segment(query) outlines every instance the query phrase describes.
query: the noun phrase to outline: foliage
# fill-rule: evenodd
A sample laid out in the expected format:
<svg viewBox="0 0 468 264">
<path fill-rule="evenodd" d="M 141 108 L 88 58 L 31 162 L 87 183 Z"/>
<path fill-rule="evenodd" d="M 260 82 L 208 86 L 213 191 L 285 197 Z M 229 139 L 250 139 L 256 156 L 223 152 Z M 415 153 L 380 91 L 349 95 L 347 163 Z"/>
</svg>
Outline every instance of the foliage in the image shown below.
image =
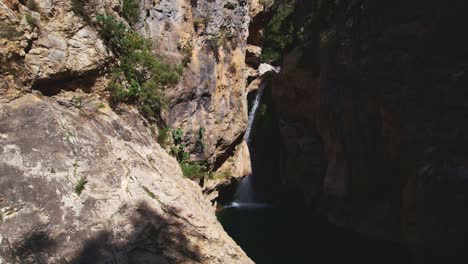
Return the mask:
<svg viewBox="0 0 468 264">
<path fill-rule="evenodd" d="M 25 16 L 25 19 L 26 21 L 33 29 L 38 27 L 39 24 L 37 19 L 30 14 L 28 12 Z"/>
<path fill-rule="evenodd" d="M 202 127 L 200 127 L 198 132 L 198 136 L 195 145 L 195 149 L 199 152 L 203 152 L 205 148 L 205 146 L 203 142 L 204 136 L 205 131 L 206 133 L 206 128 Z"/>
<path fill-rule="evenodd" d="M 105 108 L 105 104 L 102 102 L 98 102 L 100 103 L 97 103 L 96 107 L 99 109 Z"/>
<path fill-rule="evenodd" d="M 83 0 L 72 0 L 71 2 L 72 10 L 75 14 L 80 16 L 86 19 L 87 20 L 89 20 L 88 16 L 87 16 L 85 11 L 84 6 Z"/>
<path fill-rule="evenodd" d="M 179 162 L 180 163 L 184 163 L 188 161 L 190 157 L 190 156 L 189 152 L 186 152 L 185 149 L 185 144 L 179 144 L 181 145 L 173 146 L 172 145 L 171 150 L 170 154 L 176 158 Z"/>
<path fill-rule="evenodd" d="M 183 134 L 183 130 L 179 128 L 176 128 L 176 129 L 172 131 L 172 137 L 175 145 L 179 145 L 182 141 Z"/>
<path fill-rule="evenodd" d="M 123 0 L 122 14 L 125 19 L 131 24 L 133 24 L 137 22 L 139 18 L 139 3 L 134 0 Z"/>
<path fill-rule="evenodd" d="M 204 29 L 208 23 L 209 19 L 208 17 L 203 17 L 203 16 L 201 17 L 196 17 L 194 20 L 194 25 L 195 31 L 199 31 L 198 30 L 203 28 Z"/>
<path fill-rule="evenodd" d="M 191 179 L 198 179 L 203 178 L 207 175 L 205 166 L 200 164 L 201 163 L 190 163 L 182 162 L 184 163 L 180 163 L 181 168 L 184 176 Z"/>
<path fill-rule="evenodd" d="M 83 97 L 81 96 L 76 96 L 78 97 L 73 97 L 72 100 L 72 104 L 79 109 L 81 109 L 81 108 L 83 104 Z"/>
<path fill-rule="evenodd" d="M 293 35 L 294 29 L 292 21 L 292 17 L 294 9 L 294 2 L 290 1 L 286 1 L 279 4 L 276 11 L 274 15 L 268 23 L 265 30 L 265 34 L 264 49 L 262 55 L 262 61 L 269 63 L 277 62 L 280 60 L 285 49 L 291 45 L 293 40 Z"/>
<path fill-rule="evenodd" d="M 195 162 L 190 162 L 190 153 L 185 150 L 186 145 L 182 143 L 184 139 L 183 138 L 184 133 L 182 129 L 178 128 L 172 130 L 172 137 L 174 144 L 171 148 L 170 154 L 176 158 L 180 165 L 184 176 L 191 179 L 196 179 L 203 178 L 208 175 L 208 171 L 207 167 L 205 163 Z M 203 143 L 202 143 L 206 129 L 201 127 L 198 132 L 198 137 L 196 145 L 201 144 L 204 149 Z"/>
<path fill-rule="evenodd" d="M 161 110 L 167 107 L 167 102 L 161 90 L 163 87 L 176 84 L 179 79 L 179 70 L 163 62 L 155 57 L 151 51 L 151 42 L 145 39 L 122 23 L 111 16 L 100 15 L 96 17 L 99 26 L 99 30 L 101 37 L 107 45 L 120 59 L 120 64 L 112 71 L 112 79 L 109 85 L 108 89 L 111 95 L 111 103 L 115 104 L 121 102 L 133 104 L 137 105 L 139 109 L 146 117 L 159 119 Z"/>
<path fill-rule="evenodd" d="M 182 65 L 185 67 L 186 66 L 191 62 L 193 51 L 193 46 L 192 42 L 189 41 L 184 44 L 179 44 L 178 46 L 178 50 L 182 52 L 184 56 L 182 61 Z"/>
<path fill-rule="evenodd" d="M 210 173 L 209 177 L 212 179 L 224 179 L 232 177 L 232 174 L 230 170 L 224 170 L 226 171 L 216 172 Z"/>
<path fill-rule="evenodd" d="M 22 32 L 17 31 L 15 26 L 5 21 L 0 21 L 0 38 L 10 39 L 17 38 L 22 36 Z"/>
<path fill-rule="evenodd" d="M 27 8 L 30 10 L 34 11 L 38 11 L 38 5 L 36 1 L 34 0 L 28 0 L 26 3 Z"/>
<path fill-rule="evenodd" d="M 87 182 L 86 178 L 85 177 L 81 177 L 77 183 L 74 188 L 75 193 L 79 195 L 81 194 L 84 189 L 85 185 Z"/>
<path fill-rule="evenodd" d="M 163 147 L 165 147 L 167 145 L 169 137 L 170 128 L 166 127 L 158 130 L 157 142 Z"/>
</svg>

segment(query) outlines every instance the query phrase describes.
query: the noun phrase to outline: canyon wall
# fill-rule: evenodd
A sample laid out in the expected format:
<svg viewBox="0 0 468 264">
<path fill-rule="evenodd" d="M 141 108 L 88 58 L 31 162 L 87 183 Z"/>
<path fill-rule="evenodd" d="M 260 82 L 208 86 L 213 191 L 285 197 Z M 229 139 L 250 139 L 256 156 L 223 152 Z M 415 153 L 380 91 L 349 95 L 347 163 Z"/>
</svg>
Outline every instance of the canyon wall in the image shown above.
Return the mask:
<svg viewBox="0 0 468 264">
<path fill-rule="evenodd" d="M 286 180 L 309 202 L 317 202 L 319 209 L 333 223 L 351 228 L 369 236 L 402 242 L 409 246 L 417 263 L 439 263 L 465 256 L 462 247 L 466 242 L 468 214 L 466 210 L 468 181 L 466 142 L 468 138 L 464 130 L 467 115 L 466 88 L 468 74 L 466 45 L 468 40 L 457 28 L 467 23 L 467 5 L 462 1 L 454 1 L 448 4 L 437 1 L 349 1 L 331 9 L 335 18 L 324 22 L 313 3 L 297 1 L 293 23 L 301 34 L 282 62 L 284 71 L 273 80 L 273 93 L 285 150 Z"/>
<path fill-rule="evenodd" d="M 169 100 L 169 108 L 162 113 L 162 123 L 184 131 L 184 143 L 192 161 L 207 161 L 209 168 L 229 167 L 236 175 L 227 174 L 224 180 L 247 174 L 250 168 L 248 150 L 241 140 L 247 121 L 247 76 L 256 74 L 256 69 L 245 70 L 249 19 L 263 10 L 258 1 L 164 1 L 139 1 L 139 18 L 130 25 L 122 16 L 124 1 L 61 1 L 40 0 L 32 1 L 2 0 L 0 6 L 0 263 L 143 263 L 252 263 L 248 257 L 224 231 L 215 218 L 214 209 L 197 183 L 184 178 L 177 161 L 156 143 L 157 129 L 152 121 L 143 118 L 133 105 L 120 104 L 117 110 L 108 101 L 112 67 L 118 63 L 117 55 L 101 38 L 95 16 L 107 14 L 151 40 L 154 57 L 181 69 L 178 85 L 164 87 L 163 92 Z M 201 148 L 197 147 L 197 135 L 201 128 L 206 131 Z"/>
</svg>

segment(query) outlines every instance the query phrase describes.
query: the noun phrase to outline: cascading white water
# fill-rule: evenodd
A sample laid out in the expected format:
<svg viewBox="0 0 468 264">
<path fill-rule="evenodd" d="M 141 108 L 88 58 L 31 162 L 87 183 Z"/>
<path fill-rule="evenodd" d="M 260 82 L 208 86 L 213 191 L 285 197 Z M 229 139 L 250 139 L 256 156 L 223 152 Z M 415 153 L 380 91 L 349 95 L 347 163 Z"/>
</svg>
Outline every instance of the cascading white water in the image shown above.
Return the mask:
<svg viewBox="0 0 468 264">
<path fill-rule="evenodd" d="M 242 179 L 237 189 L 234 197 L 235 201 L 229 206 L 233 207 L 248 207 L 256 205 L 255 200 L 252 184 L 252 174 Z M 250 137 L 256 113 L 260 104 L 263 92 L 266 86 L 266 82 L 262 82 L 258 90 L 251 110 L 249 114 L 248 126 L 246 132 L 244 136 L 244 140 L 245 140 L 248 146 L 250 151 L 252 152 L 252 148 L 250 142 Z M 252 162 L 252 155 L 251 160 Z"/>
<path fill-rule="evenodd" d="M 252 174 L 243 179 L 238 186 L 234 196 L 234 202 L 227 207 L 245 208 L 243 207 L 254 208 L 262 208 L 270 206 L 269 204 L 261 203 L 256 201 L 253 189 L 252 182 Z M 250 141 L 251 134 L 255 119 L 256 114 L 261 101 L 264 90 L 268 83 L 265 78 L 261 83 L 259 87 L 251 110 L 249 114 L 248 122 L 248 126 L 244 136 L 244 140 L 245 140 L 247 144 L 251 154 L 251 163 L 253 167 L 254 162 L 253 158 L 253 150 Z M 274 74 L 280 72 L 280 67 L 274 67 L 268 64 L 262 63 L 258 69 L 260 76 L 263 76 L 270 73 Z"/>
<path fill-rule="evenodd" d="M 250 136 L 256 113 L 260 104 L 263 92 L 265 88 L 266 84 L 266 82 L 262 82 L 257 92 L 256 97 L 251 110 L 249 114 L 248 126 L 244 136 L 244 139 L 247 143 L 250 149 Z"/>
</svg>

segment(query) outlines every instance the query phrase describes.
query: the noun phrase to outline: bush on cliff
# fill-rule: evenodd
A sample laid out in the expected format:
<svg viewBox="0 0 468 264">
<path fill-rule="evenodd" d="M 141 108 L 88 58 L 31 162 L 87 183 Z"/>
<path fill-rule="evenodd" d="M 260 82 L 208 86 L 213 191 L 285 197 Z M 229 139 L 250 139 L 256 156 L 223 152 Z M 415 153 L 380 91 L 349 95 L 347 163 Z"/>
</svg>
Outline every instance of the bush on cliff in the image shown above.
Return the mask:
<svg viewBox="0 0 468 264">
<path fill-rule="evenodd" d="M 112 50 L 119 60 L 114 69 L 111 76 L 111 81 L 108 88 L 111 94 L 111 103 L 116 104 L 122 102 L 136 105 L 143 114 L 148 118 L 154 118 L 160 121 L 160 113 L 167 105 L 167 101 L 162 93 L 161 89 L 169 85 L 175 85 L 179 79 L 179 73 L 177 69 L 157 58 L 151 51 L 152 46 L 150 41 L 144 38 L 124 24 L 111 16 L 103 15 L 96 16 L 101 37 L 109 48 Z"/>
<path fill-rule="evenodd" d="M 123 17 L 131 24 L 135 23 L 138 21 L 139 17 L 139 4 L 134 0 L 123 0 L 122 13 Z"/>
</svg>

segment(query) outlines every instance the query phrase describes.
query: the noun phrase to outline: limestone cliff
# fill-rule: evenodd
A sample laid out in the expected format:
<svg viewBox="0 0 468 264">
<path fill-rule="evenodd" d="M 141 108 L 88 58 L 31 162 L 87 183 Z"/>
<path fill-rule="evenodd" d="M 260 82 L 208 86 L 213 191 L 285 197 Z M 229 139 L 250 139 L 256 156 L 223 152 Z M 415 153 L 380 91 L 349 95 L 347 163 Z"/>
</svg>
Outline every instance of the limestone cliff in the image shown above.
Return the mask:
<svg viewBox="0 0 468 264">
<path fill-rule="evenodd" d="M 151 40 L 153 55 L 172 65 L 182 65 L 180 82 L 175 87 L 164 87 L 163 92 L 170 101 L 168 110 L 162 113 L 163 121 L 172 128 L 181 128 L 184 132 L 184 141 L 193 161 L 207 160 L 210 168 L 229 168 L 224 180 L 247 174 L 250 168 L 249 154 L 241 139 L 247 123 L 247 77 L 245 61 L 250 17 L 261 11 L 258 1 L 140 1 L 138 8 L 139 16 L 133 24 L 124 19 L 122 1 L 2 0 L 0 6 L 0 263 L 143 263 L 252 263 L 246 255 L 224 231 L 214 216 L 214 210 L 197 183 L 183 178 L 178 162 L 156 143 L 154 127 L 137 112 L 135 106 L 122 104 L 117 109 L 110 107 L 108 101 L 112 67 L 119 64 L 117 55 L 104 41 L 97 28 L 96 15 L 109 14 L 124 26 L 133 29 Z M 206 132 L 201 149 L 197 147 L 197 132 L 203 127 Z M 210 185 L 214 190 L 219 182 Z"/>
<path fill-rule="evenodd" d="M 176 160 L 168 155 L 152 140 L 150 132 L 139 115 L 131 110 L 122 115 L 117 115 L 108 107 L 100 108 L 96 105 L 101 101 L 95 96 L 85 96 L 79 108 L 71 104 L 63 94 L 52 99 L 30 94 L 0 106 L 0 249 L 0 263 L 216 263 L 251 263 L 249 259 L 225 232 L 217 221 L 209 201 L 205 199 L 196 183 L 183 178 Z"/>
</svg>

